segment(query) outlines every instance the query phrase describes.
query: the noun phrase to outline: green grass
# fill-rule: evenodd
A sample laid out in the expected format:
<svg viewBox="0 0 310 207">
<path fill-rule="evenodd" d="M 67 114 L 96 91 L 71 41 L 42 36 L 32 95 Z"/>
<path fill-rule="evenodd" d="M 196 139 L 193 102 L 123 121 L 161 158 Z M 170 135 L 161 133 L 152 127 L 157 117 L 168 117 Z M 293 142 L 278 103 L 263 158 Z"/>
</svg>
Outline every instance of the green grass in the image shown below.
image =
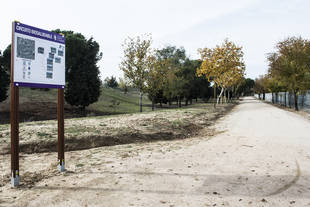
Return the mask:
<svg viewBox="0 0 310 207">
<path fill-rule="evenodd" d="M 130 89 L 125 95 L 124 92 L 119 89 L 117 89 L 102 87 L 101 90 L 101 94 L 98 101 L 88 106 L 87 109 L 95 112 L 87 115 L 92 116 L 97 114 L 115 114 L 134 113 L 139 112 L 139 92 L 134 89 Z M 57 103 L 57 89 L 51 89 L 47 91 L 37 89 L 33 90 L 29 88 L 25 88 L 21 87 L 19 93 L 20 105 L 22 106 L 23 103 L 29 103 L 27 104 L 35 103 L 37 104 L 41 102 L 48 102 Z M 143 111 L 146 112 L 151 111 L 151 103 L 145 94 L 143 97 Z M 0 110 L 5 105 L 9 110 L 9 98 L 5 102 L 0 103 Z"/>
<path fill-rule="evenodd" d="M 89 109 L 99 111 L 103 113 L 110 114 L 115 114 L 134 113 L 139 112 L 139 94 L 137 90 L 132 89 L 126 94 L 125 94 L 119 89 L 105 88 L 103 87 L 101 91 L 101 95 L 98 101 L 88 107 Z M 144 94 L 143 99 L 143 105 L 150 105 L 151 103 L 148 99 Z M 144 112 L 151 111 L 151 107 L 149 106 L 143 106 L 143 110 Z"/>
<path fill-rule="evenodd" d="M 97 102 L 90 105 L 86 108 L 87 112 L 86 117 L 98 117 L 98 120 L 110 117 L 106 115 L 131 114 L 139 112 L 139 92 L 135 89 L 129 89 L 128 93 L 124 94 L 123 90 L 103 87 L 101 89 L 101 94 Z M 56 108 L 57 104 L 57 89 L 51 89 L 47 91 L 37 89 L 32 91 L 30 88 L 22 88 L 21 86 L 20 90 L 20 109 L 22 120 L 32 120 L 36 118 L 39 120 L 53 120 L 57 119 L 57 112 Z M 84 115 L 82 115 L 78 109 L 72 108 L 69 104 L 65 104 L 65 113 L 68 118 L 85 119 Z M 143 113 L 147 114 L 151 112 L 151 102 L 145 94 L 143 97 Z M 0 113 L 7 114 L 10 110 L 9 103 L 9 99 L 8 99 L 0 104 Z M 194 100 L 192 105 L 188 106 L 191 108 L 200 108 L 204 106 L 207 107 L 201 100 L 197 104 Z M 183 111 L 189 107 L 185 107 L 183 102 L 182 108 L 176 108 L 175 101 L 172 107 L 177 111 Z M 1 123 L 7 124 L 10 120 L 8 115 L 6 115 Z M 29 122 L 28 125 L 37 125 L 46 124 L 46 122 L 37 122 L 35 123 Z M 78 131 L 72 129 L 72 134 L 76 134 L 83 133 Z M 166 108 L 157 108 L 154 110 L 159 111 L 166 110 Z M 100 123 L 99 121 L 100 126 L 105 126 L 105 123 Z M 89 130 L 94 130 L 92 129 L 85 129 L 82 131 Z M 1 131 L 5 126 L 1 126 Z M 192 113 L 198 113 L 197 111 Z M 178 126 L 178 123 L 174 124 Z M 51 103 L 53 104 L 46 104 Z M 43 136 L 37 135 L 43 137 Z"/>
<path fill-rule="evenodd" d="M 33 90 L 29 88 L 26 88 L 20 87 L 19 93 L 20 99 L 20 103 L 27 102 L 33 102 L 37 101 L 48 102 L 57 102 L 57 89 L 51 89 L 47 91 L 39 90 L 40 89 Z"/>
</svg>

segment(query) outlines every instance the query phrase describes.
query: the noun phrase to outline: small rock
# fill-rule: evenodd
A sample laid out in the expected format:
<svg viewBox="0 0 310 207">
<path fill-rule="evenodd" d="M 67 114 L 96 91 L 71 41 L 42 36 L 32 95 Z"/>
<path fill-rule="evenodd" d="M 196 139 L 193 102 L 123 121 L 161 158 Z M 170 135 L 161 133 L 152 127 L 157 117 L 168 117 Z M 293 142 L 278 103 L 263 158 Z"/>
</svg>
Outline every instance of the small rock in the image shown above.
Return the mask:
<svg viewBox="0 0 310 207">
<path fill-rule="evenodd" d="M 215 195 L 219 194 L 217 192 L 213 192 L 214 196 Z"/>
<path fill-rule="evenodd" d="M 261 201 L 263 202 L 267 202 L 267 200 L 263 198 Z"/>
<path fill-rule="evenodd" d="M 294 204 L 296 202 L 294 201 L 290 201 L 290 204 Z"/>
<path fill-rule="evenodd" d="M 243 200 L 241 199 L 239 199 L 239 202 Z"/>
</svg>

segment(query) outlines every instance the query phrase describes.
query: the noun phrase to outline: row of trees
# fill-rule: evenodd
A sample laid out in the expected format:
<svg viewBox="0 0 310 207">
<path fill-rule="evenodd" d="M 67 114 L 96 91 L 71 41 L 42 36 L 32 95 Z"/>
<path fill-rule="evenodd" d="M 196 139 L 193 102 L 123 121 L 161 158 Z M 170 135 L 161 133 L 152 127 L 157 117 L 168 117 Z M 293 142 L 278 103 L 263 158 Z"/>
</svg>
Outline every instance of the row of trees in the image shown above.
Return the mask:
<svg viewBox="0 0 310 207">
<path fill-rule="evenodd" d="M 119 68 L 124 72 L 125 78 L 117 82 L 115 77 L 107 78 L 104 84 L 110 87 L 121 87 L 127 92 L 129 84 L 139 90 L 140 94 L 140 111 L 142 111 L 142 97 L 143 93 L 147 93 L 149 98 L 152 102 L 152 109 L 156 103 L 166 103 L 170 104 L 175 100 L 181 108 L 181 102 L 191 103 L 193 99 L 201 98 L 208 99 L 212 94 L 210 83 L 212 81 L 215 93 L 220 89 L 220 94 L 218 97 L 217 104 L 223 96 L 228 98 L 234 93 L 243 93 L 246 81 L 244 74 L 245 66 L 243 60 L 243 55 L 242 48 L 227 40 L 221 45 L 219 45 L 214 48 L 205 48 L 198 50 L 201 56 L 201 60 L 191 60 L 187 55 L 183 47 L 168 46 L 161 49 L 155 49 L 151 47 L 152 43 L 152 39 L 150 35 L 126 39 L 123 45 L 124 49 L 124 56 Z M 97 62 L 102 58 L 102 54 L 99 49 L 99 44 L 91 38 L 87 40 L 82 34 L 69 31 L 54 30 L 54 32 L 61 33 L 66 36 L 66 80 L 65 101 L 71 105 L 79 107 L 84 111 L 86 106 L 97 101 L 100 95 L 100 88 L 101 84 Z M 0 57 L 0 101 L 6 100 L 9 83 L 11 46 L 9 45 Z"/>
<path fill-rule="evenodd" d="M 129 83 L 131 85 L 139 90 L 140 94 L 140 111 L 142 111 L 142 97 L 143 93 L 147 93 L 149 98 L 152 102 L 152 107 L 153 111 L 155 103 L 166 103 L 171 104 L 172 101 L 177 101 L 180 108 L 181 106 L 181 101 L 185 99 L 186 104 L 196 98 L 207 98 L 211 95 L 209 86 L 210 84 L 206 78 L 196 76 L 196 68 L 200 66 L 201 61 L 197 60 L 190 60 L 187 56 L 184 48 L 177 48 L 174 46 L 168 46 L 162 49 L 151 49 L 152 39 L 150 35 L 126 39 L 123 46 L 124 48 L 124 56 L 120 66 L 121 69 L 124 73 L 125 78 Z"/>
<path fill-rule="evenodd" d="M 288 92 L 294 95 L 294 101 L 295 109 L 298 110 L 298 95 L 305 93 L 310 87 L 310 41 L 299 37 L 291 37 L 277 43 L 276 48 L 276 52 L 269 53 L 267 57 L 269 64 L 268 73 L 259 77 L 255 81 L 255 92 L 258 93 L 260 98 L 262 93 L 264 100 L 265 98 L 265 93 L 270 92 L 273 94 L 276 94 L 280 92 Z"/>
<path fill-rule="evenodd" d="M 99 69 L 96 63 L 102 58 L 102 54 L 99 49 L 99 44 L 91 38 L 87 40 L 82 34 L 71 31 L 67 31 L 55 30 L 54 32 L 65 34 L 66 40 L 66 64 L 65 69 L 66 81 L 65 98 L 66 102 L 73 106 L 76 106 L 84 110 L 86 106 L 97 101 L 100 95 L 100 90 L 101 82 L 99 74 Z M 11 46 L 9 45 L 0 56 L 0 101 L 6 100 L 9 83 L 11 56 Z"/>
<path fill-rule="evenodd" d="M 169 46 L 162 49 L 151 49 L 152 39 L 150 35 L 126 39 L 123 45 L 124 49 L 124 56 L 120 66 L 121 69 L 124 73 L 125 78 L 135 87 L 140 91 L 140 111 L 142 111 L 142 97 L 143 93 L 147 93 L 152 103 L 153 110 L 155 103 L 170 103 L 173 101 L 177 101 L 180 107 L 184 98 L 187 103 L 198 97 L 207 98 L 213 93 L 210 87 L 210 82 L 214 82 L 215 91 L 218 86 L 221 90 L 217 103 L 228 90 L 228 99 L 231 91 L 237 91 L 237 85 L 242 86 L 241 82 L 245 80 L 244 77 L 245 65 L 243 61 L 243 56 L 242 47 L 238 47 L 234 43 L 227 40 L 221 45 L 211 49 L 208 48 L 200 49 L 201 60 L 192 60 L 187 57 L 184 48 L 177 48 L 173 46 Z M 242 87 L 239 87 L 241 92 Z"/>
</svg>

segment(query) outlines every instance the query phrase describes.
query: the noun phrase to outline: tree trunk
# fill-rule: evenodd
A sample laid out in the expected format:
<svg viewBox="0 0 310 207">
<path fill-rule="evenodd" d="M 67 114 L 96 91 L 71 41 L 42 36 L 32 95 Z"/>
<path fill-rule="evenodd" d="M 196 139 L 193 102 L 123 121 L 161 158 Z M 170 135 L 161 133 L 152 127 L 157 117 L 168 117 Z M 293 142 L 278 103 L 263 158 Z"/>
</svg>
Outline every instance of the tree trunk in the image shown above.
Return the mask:
<svg viewBox="0 0 310 207">
<path fill-rule="evenodd" d="M 263 100 L 265 100 L 265 92 L 263 92 Z"/>
<path fill-rule="evenodd" d="M 142 112 L 142 98 L 143 94 L 140 90 L 140 96 L 139 100 L 140 112 Z"/>
<path fill-rule="evenodd" d="M 287 104 L 286 101 L 286 92 L 284 92 L 284 104 L 285 108 Z"/>
<path fill-rule="evenodd" d="M 154 111 L 155 105 L 155 99 L 156 98 L 152 97 L 152 111 Z"/>
<path fill-rule="evenodd" d="M 230 91 L 228 89 L 228 102 L 230 102 Z"/>
<path fill-rule="evenodd" d="M 294 92 L 294 96 L 295 110 L 298 111 L 299 110 L 298 107 L 298 97 L 297 92 Z"/>
<path fill-rule="evenodd" d="M 171 100 L 170 101 L 169 99 L 168 104 L 170 107 L 172 103 L 171 104 Z"/>
<path fill-rule="evenodd" d="M 261 99 L 261 94 L 259 92 L 258 97 L 260 101 Z"/>
<path fill-rule="evenodd" d="M 179 96 L 178 101 L 179 99 L 178 103 L 178 107 L 181 108 L 182 107 L 181 98 Z"/>
<path fill-rule="evenodd" d="M 217 103 L 218 105 L 221 98 L 224 91 L 224 88 L 222 88 L 220 94 L 217 99 Z"/>
<path fill-rule="evenodd" d="M 216 85 L 214 83 L 213 89 L 214 87 L 214 92 L 213 90 L 214 95 L 214 99 L 215 101 L 217 97 L 215 96 L 217 96 L 216 91 Z"/>
<path fill-rule="evenodd" d="M 190 103 L 192 106 L 192 99 L 190 99 Z"/>
<path fill-rule="evenodd" d="M 186 99 L 185 104 L 185 106 L 188 106 L 188 99 Z"/>
<path fill-rule="evenodd" d="M 86 106 L 81 106 L 80 109 L 82 116 L 86 116 Z"/>
<path fill-rule="evenodd" d="M 162 108 L 162 101 L 160 101 L 160 108 Z"/>
</svg>

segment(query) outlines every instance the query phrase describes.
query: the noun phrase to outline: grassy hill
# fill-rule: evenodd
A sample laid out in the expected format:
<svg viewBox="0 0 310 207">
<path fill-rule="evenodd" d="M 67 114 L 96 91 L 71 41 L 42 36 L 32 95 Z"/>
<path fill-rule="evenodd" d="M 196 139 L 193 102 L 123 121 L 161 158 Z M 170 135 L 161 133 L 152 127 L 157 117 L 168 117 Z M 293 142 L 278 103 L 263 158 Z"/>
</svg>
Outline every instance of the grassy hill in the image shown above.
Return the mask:
<svg viewBox="0 0 310 207">
<path fill-rule="evenodd" d="M 124 95 L 124 92 L 119 89 L 107 88 L 102 88 L 101 95 L 98 101 L 88 107 L 89 110 L 103 112 L 101 113 L 108 114 L 117 114 L 132 113 L 139 112 L 139 93 L 138 91 L 134 89 L 130 89 L 128 93 Z M 151 111 L 150 103 L 151 105 L 151 103 L 147 97 L 148 96 L 143 96 L 143 111 Z"/>
<path fill-rule="evenodd" d="M 81 112 L 78 108 L 70 106 L 69 104 L 65 104 L 65 118 L 73 118 L 87 116 L 93 116 L 117 114 L 134 113 L 139 111 L 139 93 L 134 89 L 130 89 L 128 93 L 124 94 L 120 89 L 115 89 L 102 87 L 101 91 L 101 95 L 98 102 L 94 103 L 87 107 L 86 114 Z M 57 89 L 51 89 L 47 91 L 39 90 L 33 90 L 29 88 L 20 88 L 20 107 L 19 112 L 20 118 L 20 122 L 31 121 L 57 119 Z M 10 122 L 10 102 L 9 98 L 0 104 L 0 124 L 5 124 Z M 143 111 L 151 111 L 150 102 L 145 95 L 143 98 Z"/>
</svg>

